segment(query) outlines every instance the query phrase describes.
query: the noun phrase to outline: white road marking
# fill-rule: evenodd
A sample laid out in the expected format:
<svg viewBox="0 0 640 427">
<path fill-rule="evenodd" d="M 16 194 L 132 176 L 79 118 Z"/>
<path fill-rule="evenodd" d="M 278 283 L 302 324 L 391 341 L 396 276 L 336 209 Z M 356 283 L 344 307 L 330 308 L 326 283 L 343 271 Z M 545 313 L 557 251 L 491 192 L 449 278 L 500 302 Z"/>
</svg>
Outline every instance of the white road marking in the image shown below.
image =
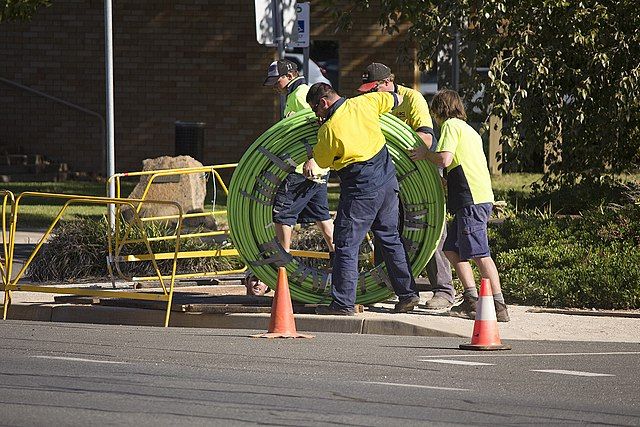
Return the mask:
<svg viewBox="0 0 640 427">
<path fill-rule="evenodd" d="M 469 389 L 454 388 L 448 387 L 443 387 L 431 386 L 411 384 L 396 383 L 378 382 L 371 382 L 361 381 L 358 383 L 378 385 L 392 386 L 407 387 L 438 390 L 455 391 L 469 391 Z"/>
<path fill-rule="evenodd" d="M 616 376 L 612 374 L 606 374 L 587 372 L 576 371 L 566 370 L 530 370 L 533 372 L 553 373 L 557 374 L 570 375 L 578 376 L 593 377 L 603 377 Z"/>
<path fill-rule="evenodd" d="M 454 358 L 481 357 L 528 357 L 551 356 L 587 356 L 610 355 L 640 355 L 640 351 L 629 351 L 627 352 L 607 352 L 585 353 L 534 353 L 528 354 L 504 353 L 496 354 L 498 353 L 458 354 L 425 356 L 419 356 L 426 359 L 418 359 L 421 361 L 426 361 L 431 360 L 425 358 L 445 358 L 450 357 Z"/>
<path fill-rule="evenodd" d="M 46 359 L 61 360 L 79 362 L 99 363 L 106 364 L 129 364 L 129 362 L 114 361 L 98 360 L 80 358 L 70 357 L 46 356 L 29 356 L 35 358 Z"/>
<path fill-rule="evenodd" d="M 428 362 L 448 364 L 458 365 L 479 366 L 493 366 L 496 364 L 490 363 L 475 362 L 455 360 L 441 359 L 427 359 L 422 361 Z"/>
</svg>

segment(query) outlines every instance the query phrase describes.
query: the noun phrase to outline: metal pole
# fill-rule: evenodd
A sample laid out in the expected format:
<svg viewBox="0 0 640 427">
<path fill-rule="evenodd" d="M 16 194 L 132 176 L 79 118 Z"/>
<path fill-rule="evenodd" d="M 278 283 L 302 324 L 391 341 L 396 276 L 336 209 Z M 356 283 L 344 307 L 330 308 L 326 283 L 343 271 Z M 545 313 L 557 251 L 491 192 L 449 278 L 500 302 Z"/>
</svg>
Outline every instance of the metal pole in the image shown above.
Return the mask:
<svg viewBox="0 0 640 427">
<path fill-rule="evenodd" d="M 283 17 L 283 9 L 281 6 L 281 2 L 277 0 L 274 0 L 275 14 L 275 21 L 274 19 L 276 33 L 275 34 L 275 39 L 277 44 L 278 54 L 278 59 L 284 59 L 285 50 L 284 49 L 284 40 Z"/>
<path fill-rule="evenodd" d="M 280 6 L 280 0 L 272 0 L 272 8 L 274 28 L 274 37 L 277 47 L 278 59 L 284 59 L 284 45 L 283 22 L 282 9 Z M 282 119 L 284 114 L 284 110 L 286 102 L 286 95 L 280 95 L 280 118 Z"/>
<path fill-rule="evenodd" d="M 308 42 L 304 48 L 303 46 L 303 67 L 305 71 L 305 79 L 307 84 L 310 84 L 310 75 L 309 60 L 310 60 L 309 56 L 310 48 Z M 308 18 L 307 28 L 303 28 L 305 29 L 307 35 L 310 35 L 311 28 L 310 20 L 310 16 Z M 308 6 L 308 2 L 304 4 Z M 297 21 L 295 24 L 297 28 Z M 310 15 L 310 11 L 309 14 Z"/>
<path fill-rule="evenodd" d="M 456 29 L 454 37 L 454 42 L 452 60 L 452 85 L 454 90 L 457 91 L 459 90 L 460 80 L 460 69 L 459 58 L 460 36 L 460 32 Z"/>
<path fill-rule="evenodd" d="M 114 126 L 114 96 L 113 73 L 113 51 L 112 28 L 112 0 L 105 0 L 104 6 L 105 8 L 105 66 L 106 96 L 107 146 L 106 150 L 107 154 L 107 179 L 115 174 Z M 115 205 L 109 205 L 109 220 L 112 231 L 115 226 Z M 115 183 L 112 179 L 109 186 L 109 197 L 115 197 Z"/>
<path fill-rule="evenodd" d="M 305 77 L 306 83 L 310 85 L 310 79 L 309 58 L 309 48 L 308 46 L 303 48 L 303 66 Z"/>
</svg>

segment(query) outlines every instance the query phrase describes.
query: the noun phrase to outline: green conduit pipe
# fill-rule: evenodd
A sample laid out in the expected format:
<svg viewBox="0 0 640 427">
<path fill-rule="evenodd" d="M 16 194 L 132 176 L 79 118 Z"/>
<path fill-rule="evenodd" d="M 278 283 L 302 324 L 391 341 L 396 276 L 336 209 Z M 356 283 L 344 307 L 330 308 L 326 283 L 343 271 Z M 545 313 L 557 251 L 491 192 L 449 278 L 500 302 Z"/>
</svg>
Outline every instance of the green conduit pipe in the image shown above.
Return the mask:
<svg viewBox="0 0 640 427">
<path fill-rule="evenodd" d="M 272 206 L 276 190 L 288 173 L 286 165 L 294 166 L 307 160 L 309 150 L 316 144 L 318 127 L 314 113 L 308 108 L 277 123 L 260 136 L 247 150 L 239 162 L 231 180 L 227 205 L 230 236 L 242 259 L 256 275 L 271 288 L 275 289 L 278 266 L 286 266 L 292 299 L 304 303 L 320 304 L 330 302 L 331 275 L 325 271 L 309 266 L 285 253 L 277 241 L 272 221 Z M 444 196 L 440 177 L 436 167 L 427 161 L 413 162 L 406 153 L 406 148 L 417 147 L 423 143 L 415 133 L 404 123 L 390 114 L 384 114 L 380 120 L 390 153 L 395 164 L 400 184 L 400 198 L 403 205 L 404 215 L 403 239 L 407 248 L 415 277 L 423 270 L 436 248 L 444 225 Z M 386 269 L 383 265 L 361 272 L 359 278 L 356 302 L 360 304 L 370 304 L 388 299 L 393 293 L 388 282 Z"/>
</svg>

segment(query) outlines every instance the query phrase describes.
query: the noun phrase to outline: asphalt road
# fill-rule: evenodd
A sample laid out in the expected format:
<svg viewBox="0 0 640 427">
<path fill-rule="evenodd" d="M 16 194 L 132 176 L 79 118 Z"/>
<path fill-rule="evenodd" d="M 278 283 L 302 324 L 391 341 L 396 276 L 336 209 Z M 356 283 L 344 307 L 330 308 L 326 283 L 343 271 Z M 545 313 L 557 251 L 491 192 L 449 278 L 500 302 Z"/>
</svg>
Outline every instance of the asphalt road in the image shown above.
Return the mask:
<svg viewBox="0 0 640 427">
<path fill-rule="evenodd" d="M 335 334 L 320 334 L 312 340 L 274 340 L 247 338 L 252 331 L 145 327 L 4 321 L 0 325 L 2 367 L 0 371 L 0 424 L 5 425 L 269 425 L 337 425 L 370 426 L 445 424 L 579 424 L 640 425 L 640 344 L 533 341 L 510 341 L 513 351 L 484 353 L 457 350 L 464 339 Z"/>
</svg>

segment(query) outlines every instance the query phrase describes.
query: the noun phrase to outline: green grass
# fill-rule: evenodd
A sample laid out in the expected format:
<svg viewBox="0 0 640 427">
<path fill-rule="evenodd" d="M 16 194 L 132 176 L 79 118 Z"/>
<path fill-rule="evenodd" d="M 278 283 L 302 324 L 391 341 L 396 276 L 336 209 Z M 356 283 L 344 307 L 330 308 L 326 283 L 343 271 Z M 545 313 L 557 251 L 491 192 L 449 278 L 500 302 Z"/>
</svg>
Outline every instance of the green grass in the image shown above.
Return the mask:
<svg viewBox="0 0 640 427">
<path fill-rule="evenodd" d="M 71 195 L 106 196 L 106 188 L 104 182 L 66 181 L 64 182 L 13 182 L 0 184 L 0 190 L 11 191 L 16 198 L 23 192 L 35 192 Z M 18 210 L 18 229 L 47 228 L 54 219 L 60 212 L 66 200 L 36 196 L 26 196 L 20 199 Z M 85 204 L 79 203 L 70 205 L 64 212 L 61 221 L 72 220 L 84 217 L 98 219 L 107 213 L 106 205 Z M 129 184 L 124 184 L 122 190 L 130 192 L 134 187 Z"/>
<path fill-rule="evenodd" d="M 4 189 L 13 192 L 16 197 L 21 193 L 27 191 L 98 196 L 104 196 L 106 192 L 105 184 L 97 182 L 71 181 L 64 182 L 26 182 L 4 183 L 0 185 L 0 190 Z M 505 200 L 510 205 L 517 205 L 519 200 L 526 198 L 531 192 L 530 184 L 540 179 L 543 174 L 529 173 L 510 173 L 491 177 L 496 200 Z M 20 202 L 18 225 L 20 229 L 39 228 L 46 228 L 60 211 L 62 204 L 59 200 L 30 198 Z M 107 213 L 105 206 L 95 205 L 78 204 L 69 207 L 62 220 L 71 220 L 83 217 L 98 219 Z M 134 180 L 122 182 L 122 197 L 128 196 L 137 182 L 137 178 Z M 330 209 L 335 210 L 339 196 L 339 189 L 330 189 L 329 194 Z M 210 210 L 213 197 L 212 186 L 209 182 L 205 202 L 205 210 Z M 624 181 L 640 183 L 640 173 L 618 176 Z M 216 200 L 217 209 L 223 209 L 227 199 L 219 190 Z M 224 224 L 227 220 L 219 216 L 218 222 Z"/>
<path fill-rule="evenodd" d="M 100 196 L 104 196 L 106 193 L 105 183 L 80 181 L 65 181 L 63 182 L 12 182 L 0 184 L 0 189 L 7 190 L 13 192 L 16 196 L 21 193 L 26 191 L 55 193 Z"/>
<path fill-rule="evenodd" d="M 11 191 L 17 197 L 24 192 L 37 192 L 73 195 L 106 196 L 106 188 L 105 183 L 77 181 L 68 181 L 66 182 L 22 182 L 4 183 L 0 185 L 0 190 Z M 25 197 L 20 200 L 18 211 L 18 229 L 38 229 L 47 228 L 60 212 L 66 200 L 50 198 L 32 197 Z M 68 206 L 60 221 L 75 220 L 81 218 L 87 218 L 98 220 L 108 213 L 106 205 L 79 203 Z M 212 186 L 208 185 L 204 207 L 205 211 L 211 210 L 213 195 Z M 121 191 L 122 197 L 127 197 L 134 188 L 136 183 L 123 181 Z M 216 210 L 226 210 L 226 197 L 222 194 L 218 193 L 216 200 Z M 226 216 L 215 216 L 219 226 L 224 228 L 226 224 Z"/>
<path fill-rule="evenodd" d="M 491 178 L 493 190 L 497 194 L 507 193 L 509 191 L 513 191 L 525 195 L 530 193 L 531 191 L 530 185 L 541 178 L 543 174 L 533 173 L 512 173 L 508 174 L 505 174 L 493 176 Z"/>
<path fill-rule="evenodd" d="M 498 195 L 502 195 L 511 192 L 519 196 L 525 196 L 531 193 L 530 185 L 542 178 L 542 174 L 538 173 L 511 173 L 507 174 L 497 175 L 491 177 L 493 190 Z M 623 182 L 631 182 L 640 183 L 640 173 L 635 173 L 633 174 L 624 174 L 618 175 L 615 177 L 619 179 Z"/>
<path fill-rule="evenodd" d="M 36 192 L 72 195 L 102 196 L 106 195 L 106 188 L 104 183 L 75 181 L 67 181 L 65 182 L 13 182 L 0 184 L 0 189 L 11 191 L 16 198 L 23 192 Z M 18 229 L 47 228 L 61 210 L 65 200 L 35 196 L 21 197 L 18 209 Z M 62 220 L 69 220 L 81 217 L 87 217 L 98 219 L 107 213 L 105 205 L 74 204 L 69 206 L 63 214 Z"/>
</svg>

